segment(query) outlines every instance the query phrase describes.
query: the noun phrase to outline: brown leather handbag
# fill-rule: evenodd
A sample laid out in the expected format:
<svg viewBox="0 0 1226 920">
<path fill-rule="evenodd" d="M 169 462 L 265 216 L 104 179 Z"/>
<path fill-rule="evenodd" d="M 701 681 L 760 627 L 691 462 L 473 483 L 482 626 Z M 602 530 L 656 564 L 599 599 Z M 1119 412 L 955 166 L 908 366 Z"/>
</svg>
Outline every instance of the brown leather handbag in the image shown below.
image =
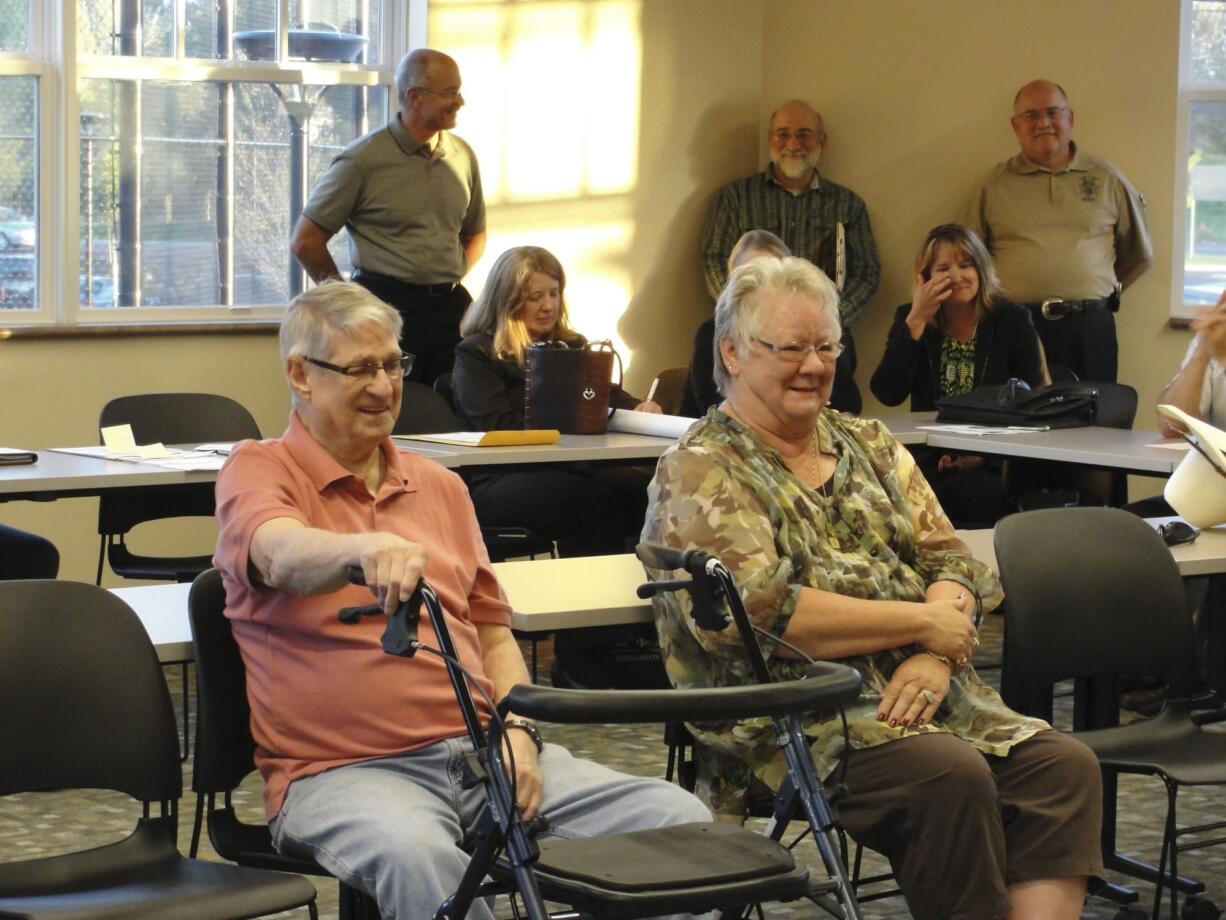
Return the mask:
<svg viewBox="0 0 1226 920">
<path fill-rule="evenodd" d="M 609 340 L 568 347 L 564 342 L 544 342 L 529 346 L 525 352 L 525 429 L 553 429 L 570 434 L 605 434 L 611 413 L 610 400 L 615 360 L 618 368 L 618 386 L 621 380 L 621 361 Z"/>
</svg>

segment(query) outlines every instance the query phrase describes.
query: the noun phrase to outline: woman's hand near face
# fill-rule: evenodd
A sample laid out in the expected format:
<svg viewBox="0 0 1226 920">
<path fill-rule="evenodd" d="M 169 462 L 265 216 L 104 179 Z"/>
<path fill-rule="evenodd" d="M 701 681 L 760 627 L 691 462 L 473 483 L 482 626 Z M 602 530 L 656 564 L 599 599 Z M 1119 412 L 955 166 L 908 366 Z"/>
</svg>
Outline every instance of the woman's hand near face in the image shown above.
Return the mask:
<svg viewBox="0 0 1226 920">
<path fill-rule="evenodd" d="M 902 662 L 895 671 L 884 691 L 877 712 L 877 719 L 888 722 L 892 726 L 922 725 L 931 722 L 948 692 L 951 676 L 949 667 L 934 657 L 921 652 Z"/>
<path fill-rule="evenodd" d="M 942 304 L 951 294 L 951 279 L 946 275 L 937 276 L 925 281 L 921 274 L 917 274 L 911 308 L 905 322 L 913 340 L 918 341 L 921 337 L 925 327 L 932 322 Z"/>
</svg>

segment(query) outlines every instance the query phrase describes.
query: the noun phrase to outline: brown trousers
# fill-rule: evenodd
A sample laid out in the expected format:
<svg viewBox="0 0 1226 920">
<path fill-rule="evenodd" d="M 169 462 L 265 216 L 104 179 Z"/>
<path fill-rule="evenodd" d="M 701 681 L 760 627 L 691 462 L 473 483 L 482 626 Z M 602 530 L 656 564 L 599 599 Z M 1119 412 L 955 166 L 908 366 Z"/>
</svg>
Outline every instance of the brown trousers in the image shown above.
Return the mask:
<svg viewBox="0 0 1226 920">
<path fill-rule="evenodd" d="M 920 735 L 849 753 L 845 777 L 837 767 L 827 785 L 843 780 L 850 794 L 838 803 L 839 822 L 853 839 L 887 856 L 916 920 L 988 920 L 1004 916 L 1009 908 L 1007 886 L 1019 881 L 1102 875 L 1101 843 L 1101 774 L 1095 755 L 1081 743 L 1055 731 L 1045 731 L 1014 747 L 1007 757 L 986 756 L 956 736 L 939 733 Z"/>
</svg>

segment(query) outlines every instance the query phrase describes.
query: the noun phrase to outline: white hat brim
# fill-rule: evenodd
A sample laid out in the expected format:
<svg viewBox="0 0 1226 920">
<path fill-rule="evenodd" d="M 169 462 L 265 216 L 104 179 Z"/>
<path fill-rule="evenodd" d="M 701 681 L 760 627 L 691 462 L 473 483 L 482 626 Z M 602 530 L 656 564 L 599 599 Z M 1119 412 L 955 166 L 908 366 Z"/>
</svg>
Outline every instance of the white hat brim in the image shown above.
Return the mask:
<svg viewBox="0 0 1226 920">
<path fill-rule="evenodd" d="M 1217 526 L 1226 522 L 1226 432 L 1221 430 L 1170 405 L 1159 405 L 1159 413 L 1183 425 L 1185 437 L 1193 447 L 1179 465 L 1166 484 L 1163 494 L 1172 508 L 1191 524 L 1201 528 Z"/>
</svg>

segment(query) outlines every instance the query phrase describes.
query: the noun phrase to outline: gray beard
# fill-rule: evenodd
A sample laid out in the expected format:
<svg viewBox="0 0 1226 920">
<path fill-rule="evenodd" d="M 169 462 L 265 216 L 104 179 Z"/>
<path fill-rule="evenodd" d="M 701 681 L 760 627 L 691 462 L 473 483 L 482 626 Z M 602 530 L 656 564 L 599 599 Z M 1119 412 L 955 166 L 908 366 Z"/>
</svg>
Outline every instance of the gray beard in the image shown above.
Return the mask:
<svg viewBox="0 0 1226 920">
<path fill-rule="evenodd" d="M 784 177 L 794 180 L 803 178 L 809 170 L 816 170 L 820 156 L 820 151 L 808 154 L 802 158 L 772 154 L 771 159 L 774 166 Z"/>
</svg>

